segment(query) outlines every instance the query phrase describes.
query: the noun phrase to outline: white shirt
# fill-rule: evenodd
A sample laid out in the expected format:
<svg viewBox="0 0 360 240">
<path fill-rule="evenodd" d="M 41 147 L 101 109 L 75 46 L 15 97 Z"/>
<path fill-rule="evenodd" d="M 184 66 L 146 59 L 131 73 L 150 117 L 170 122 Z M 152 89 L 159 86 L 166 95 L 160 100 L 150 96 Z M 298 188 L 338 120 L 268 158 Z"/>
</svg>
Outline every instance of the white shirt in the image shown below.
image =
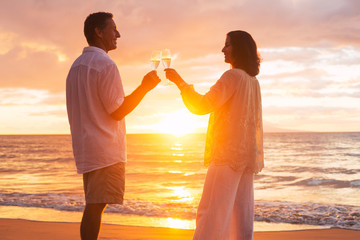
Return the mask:
<svg viewBox="0 0 360 240">
<path fill-rule="evenodd" d="M 256 173 L 260 172 L 264 166 L 263 155 L 263 138 L 262 115 L 262 110 L 260 86 L 256 77 L 251 77 L 244 71 L 240 69 L 232 69 L 225 72 L 217 82 L 211 88 L 209 92 L 204 95 L 200 95 L 194 91 L 193 87 L 186 87 L 182 89 L 182 97 L 187 108 L 192 112 L 196 114 L 204 114 L 211 113 L 209 121 L 205 151 L 205 165 L 208 166 L 212 161 L 217 165 L 228 165 L 235 170 L 249 169 Z"/>
<path fill-rule="evenodd" d="M 119 72 L 115 63 L 110 58 L 104 50 L 91 46 L 84 48 L 82 55 L 76 59 L 71 68 L 67 77 L 66 84 L 66 96 L 68 116 L 72 138 L 73 151 L 76 163 L 77 173 L 84 173 L 109 166 L 119 162 L 126 162 L 126 139 L 125 120 L 117 121 L 110 116 L 123 102 L 125 96 Z"/>
</svg>

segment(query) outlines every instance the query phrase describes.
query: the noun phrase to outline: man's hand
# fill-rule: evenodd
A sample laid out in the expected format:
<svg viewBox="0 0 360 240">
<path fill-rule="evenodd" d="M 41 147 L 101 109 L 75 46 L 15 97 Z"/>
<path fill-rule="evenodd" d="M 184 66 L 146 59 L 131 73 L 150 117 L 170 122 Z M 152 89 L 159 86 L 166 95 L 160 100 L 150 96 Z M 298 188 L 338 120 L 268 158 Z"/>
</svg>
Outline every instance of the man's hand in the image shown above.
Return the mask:
<svg viewBox="0 0 360 240">
<path fill-rule="evenodd" d="M 156 87 L 161 81 L 161 80 L 158 76 L 156 71 L 154 70 L 145 75 L 142 81 L 141 86 L 148 91 L 149 91 Z"/>
<path fill-rule="evenodd" d="M 132 93 L 124 98 L 124 102 L 122 104 L 115 112 L 111 113 L 111 117 L 115 119 L 116 120 L 120 120 L 122 119 L 130 113 L 141 101 L 146 94 L 151 90 L 157 86 L 157 85 L 161 80 L 157 75 L 156 71 L 152 71 L 145 75 L 139 87 L 135 89 Z"/>
</svg>

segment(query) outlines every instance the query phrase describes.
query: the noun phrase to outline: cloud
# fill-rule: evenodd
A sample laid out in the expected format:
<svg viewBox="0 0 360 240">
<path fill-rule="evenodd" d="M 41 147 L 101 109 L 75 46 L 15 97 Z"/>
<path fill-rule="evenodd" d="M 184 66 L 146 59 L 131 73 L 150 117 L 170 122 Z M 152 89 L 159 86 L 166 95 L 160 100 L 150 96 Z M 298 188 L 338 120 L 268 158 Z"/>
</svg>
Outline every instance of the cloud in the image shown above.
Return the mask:
<svg viewBox="0 0 360 240">
<path fill-rule="evenodd" d="M 341 1 L 331 0 L 330 1 L 324 0 L 313 1 L 309 0 L 293 1 L 266 1 L 256 0 L 254 1 L 247 1 L 243 8 L 242 15 L 247 27 L 253 31 L 259 42 L 261 47 L 306 46 L 320 46 L 327 43 L 335 46 L 350 45 L 359 46 L 359 38 L 360 27 L 354 23 L 360 20 L 360 11 L 359 2 L 350 0 Z"/>
<path fill-rule="evenodd" d="M 12 49 L 8 52 L 6 54 L 0 55 L 1 74 L 0 83 L 0 87 L 5 88 L 19 88 L 44 89 L 54 91 L 63 91 L 65 87 L 65 81 L 69 67 L 69 63 L 65 61 L 61 61 L 62 56 L 56 51 L 47 48 L 41 49 L 43 48 L 30 47 L 24 44 L 23 46 L 18 46 Z"/>
<path fill-rule="evenodd" d="M 183 62 L 194 58 L 201 58 L 210 54 L 221 54 L 226 32 L 236 29 L 244 29 L 250 32 L 261 47 L 279 47 L 294 46 L 317 47 L 325 42 L 330 43 L 332 47 L 353 45 L 359 47 L 360 29 L 357 23 L 360 18 L 360 9 L 358 1 L 312 1 L 308 0 L 298 1 L 285 1 L 281 0 L 271 1 L 258 0 L 248 1 L 229 0 L 225 1 L 185 1 L 181 0 L 171 1 L 160 0 L 154 1 L 141 0 L 137 1 L 127 0 L 120 1 L 110 0 L 105 2 L 92 0 L 85 4 L 81 1 L 13 0 L 2 3 L 0 14 L 0 40 L 6 40 L 0 50 L 1 57 L 0 64 L 8 67 L 6 69 L 16 70 L 20 65 L 24 76 L 34 76 L 33 69 L 43 70 L 41 66 L 46 65 L 53 72 L 58 70 L 58 60 L 64 61 L 63 67 L 55 75 L 64 78 L 72 62 L 81 52 L 86 43 L 83 33 L 83 21 L 89 13 L 100 10 L 113 12 L 115 21 L 122 36 L 118 41 L 119 50 L 109 53 L 119 65 L 135 65 L 142 64 L 148 60 L 151 50 L 167 47 L 180 54 Z M 62 86 L 59 78 L 54 84 L 35 84 L 41 80 L 32 80 L 29 87 L 38 87 L 45 86 L 59 91 Z M 317 54 L 316 48 L 308 48 L 306 52 L 297 52 L 297 57 L 306 57 L 306 54 Z M 26 81 L 21 75 L 16 77 Z M 27 62 L 31 62 L 31 66 L 27 67 Z M 284 57 L 287 53 L 279 53 Z M 23 54 L 23 58 L 19 58 L 19 54 Z M 43 78 L 50 77 L 46 73 Z M 13 78 L 7 81 L 14 82 Z M 12 87 L 10 84 L 3 87 Z M 295 54 L 296 50 L 290 51 Z"/>
<path fill-rule="evenodd" d="M 0 89 L 0 105 L 6 106 L 27 105 L 29 106 L 34 105 L 64 105 L 65 99 L 65 92 L 58 93 L 56 94 L 52 93 L 47 90 L 39 90 L 20 88 L 9 88 L 5 89 Z"/>
<path fill-rule="evenodd" d="M 242 28 L 254 34 L 263 47 L 280 46 L 292 46 L 303 45 L 312 46 L 317 43 L 330 42 L 335 45 L 359 45 L 359 34 L 360 28 L 356 25 L 360 17 L 359 3 L 355 1 L 327 1 L 323 0 L 317 1 L 304 0 L 300 1 L 292 1 L 276 0 L 272 1 L 256 0 L 241 1 L 237 0 L 217 1 L 191 1 L 177 0 L 173 1 L 159 0 L 155 1 L 141 0 L 135 1 L 129 0 L 117 1 L 113 0 L 103 1 L 89 1 L 85 4 L 81 1 L 33 1 L 16 0 L 3 3 L 0 19 L 2 23 L 0 29 L 4 31 L 20 33 L 22 38 L 33 41 L 42 41 L 56 45 L 68 56 L 72 56 L 85 42 L 82 32 L 83 22 L 86 16 L 91 12 L 103 10 L 113 12 L 116 22 L 123 37 L 122 44 L 123 49 L 131 48 L 130 52 L 124 51 L 124 57 L 126 61 L 138 59 L 150 48 L 167 44 L 172 48 L 177 48 L 187 56 L 200 55 L 208 53 L 209 49 L 219 50 L 227 32 L 234 29 Z"/>
<path fill-rule="evenodd" d="M 334 98 L 347 96 L 349 97 L 358 98 L 359 94 L 358 88 L 360 77 L 360 49 L 355 47 L 331 48 L 284 47 L 286 48 L 271 48 L 261 49 L 265 61 L 262 63 L 259 77 L 263 91 L 264 96 L 279 96 L 308 97 L 319 98 L 330 97 Z"/>
<path fill-rule="evenodd" d="M 196 89 L 204 94 L 229 66 L 223 63 L 223 56 L 221 52 L 227 31 L 242 29 L 250 32 L 256 41 L 263 59 L 259 78 L 263 93 L 265 116 L 270 113 L 267 109 L 271 106 L 287 107 L 291 103 L 295 120 L 298 113 L 305 110 L 298 102 L 315 109 L 321 106 L 313 103 L 333 104 L 335 108 L 343 109 L 345 105 L 355 106 L 358 101 L 360 93 L 360 2 L 349 0 L 271 0 L 172 0 L 136 0 L 109 0 L 105 2 L 97 0 L 82 1 L 76 0 L 13 0 L 1 2 L 0 11 L 0 104 L 6 114 L 11 115 L 12 111 L 22 111 L 29 115 L 30 120 L 24 120 L 31 124 L 47 115 L 56 119 L 64 113 L 65 98 L 64 94 L 66 77 L 71 64 L 81 53 L 83 47 L 87 45 L 83 33 L 83 22 L 89 13 L 99 11 L 108 11 L 114 13 L 114 19 L 121 34 L 118 44 L 118 50 L 108 53 L 118 65 L 127 95 L 141 82 L 142 78 L 150 69 L 149 59 L 152 49 L 170 48 L 175 57 L 172 64 L 188 82 L 194 83 Z M 128 117 L 130 129 L 147 123 L 142 120 L 153 113 L 162 114 L 177 109 L 184 108 L 175 86 L 160 86 L 145 98 L 145 101 Z M 331 112 L 327 109 L 317 114 L 328 114 L 335 118 L 351 111 Z M 279 112 L 279 118 L 291 113 L 282 108 Z M 352 113 L 353 119 L 360 119 L 357 113 Z M 160 66 L 158 74 L 165 79 Z M 65 116 L 60 126 L 67 125 Z M 272 120 L 268 123 L 276 126 L 277 122 Z M 290 123 L 288 128 L 295 129 Z M 7 127 L 10 118 L 6 118 Z"/>
</svg>

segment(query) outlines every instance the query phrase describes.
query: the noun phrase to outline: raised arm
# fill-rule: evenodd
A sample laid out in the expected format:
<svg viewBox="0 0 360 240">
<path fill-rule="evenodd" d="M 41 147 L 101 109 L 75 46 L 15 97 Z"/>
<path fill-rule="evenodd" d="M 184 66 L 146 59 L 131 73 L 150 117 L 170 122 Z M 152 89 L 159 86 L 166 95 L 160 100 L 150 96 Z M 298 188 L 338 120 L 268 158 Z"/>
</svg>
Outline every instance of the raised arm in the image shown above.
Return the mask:
<svg viewBox="0 0 360 240">
<path fill-rule="evenodd" d="M 209 113 L 213 111 L 212 107 L 207 100 L 206 101 L 205 95 L 200 94 L 195 91 L 192 85 L 187 84 L 175 70 L 170 68 L 166 68 L 168 69 L 165 69 L 167 79 L 168 79 L 177 85 L 177 86 L 181 92 L 181 94 L 183 101 L 185 105 L 188 109 L 191 112 L 198 115 L 204 115 Z"/>
<path fill-rule="evenodd" d="M 185 105 L 189 110 L 191 112 L 195 114 L 202 115 L 210 113 L 214 111 L 220 107 L 227 102 L 227 101 L 232 95 L 236 87 L 234 79 L 230 71 L 225 72 L 222 76 L 211 88 L 205 95 L 201 95 L 194 90 L 193 86 L 186 83 L 177 72 L 173 69 L 165 69 L 166 77 L 171 81 L 176 84 L 179 89 L 180 89 L 182 98 Z"/>
<path fill-rule="evenodd" d="M 156 71 L 152 71 L 147 74 L 144 77 L 141 84 L 129 95 L 125 97 L 123 102 L 119 108 L 117 109 L 112 113 L 111 112 L 111 117 L 115 119 L 116 120 L 120 120 L 122 119 L 135 109 L 139 104 L 147 93 L 157 86 L 157 84 L 161 81 L 159 77 L 157 76 Z"/>
</svg>

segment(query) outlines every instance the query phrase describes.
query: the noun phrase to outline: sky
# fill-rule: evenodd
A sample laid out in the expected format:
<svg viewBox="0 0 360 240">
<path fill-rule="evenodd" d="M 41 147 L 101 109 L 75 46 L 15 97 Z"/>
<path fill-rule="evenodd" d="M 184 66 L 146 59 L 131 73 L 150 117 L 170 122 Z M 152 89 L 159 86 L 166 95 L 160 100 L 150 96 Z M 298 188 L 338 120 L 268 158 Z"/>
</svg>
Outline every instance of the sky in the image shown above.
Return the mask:
<svg viewBox="0 0 360 240">
<path fill-rule="evenodd" d="M 108 53 L 118 66 L 126 94 L 130 94 L 140 83 L 144 75 L 151 70 L 150 59 L 152 50 L 170 49 L 173 57 L 171 64 L 188 83 L 194 84 L 195 89 L 204 94 L 230 66 L 224 62 L 222 50 L 227 32 L 234 30 L 244 30 L 250 33 L 257 43 L 262 60 L 259 77 L 262 93 L 264 130 L 268 132 L 281 131 L 317 131 L 321 132 L 346 131 L 360 131 L 360 1 L 354 0 L 169 0 L 89 0 L 85 1 L 73 0 L 0 0 L 0 134 L 66 134 L 70 132 L 67 117 L 65 99 L 65 83 L 67 74 L 73 62 L 87 45 L 83 32 L 83 22 L 90 13 L 101 11 L 112 12 L 121 37 L 118 41 L 118 48 Z M 199 116 L 190 114 L 184 106 L 177 88 L 173 85 L 167 85 L 162 65 L 157 72 L 163 80 L 126 119 L 127 133 L 154 133 L 161 132 L 179 134 L 190 132 L 205 132 L 209 115 Z"/>
</svg>

